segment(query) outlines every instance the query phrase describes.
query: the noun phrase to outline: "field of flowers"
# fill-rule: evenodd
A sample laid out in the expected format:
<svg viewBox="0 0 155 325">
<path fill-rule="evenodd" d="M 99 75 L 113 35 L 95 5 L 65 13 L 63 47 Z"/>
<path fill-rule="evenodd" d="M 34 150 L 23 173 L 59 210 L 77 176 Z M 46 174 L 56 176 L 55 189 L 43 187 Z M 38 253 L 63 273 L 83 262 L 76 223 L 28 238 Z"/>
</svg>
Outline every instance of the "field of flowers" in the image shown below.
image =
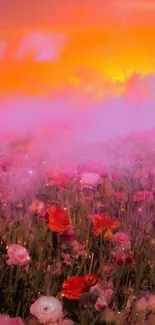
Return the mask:
<svg viewBox="0 0 155 325">
<path fill-rule="evenodd" d="M 69 177 L 63 173 L 47 178 L 35 197 L 28 202 L 20 201 L 6 204 L 2 199 L 0 209 L 0 325 L 32 325 L 36 324 L 57 325 L 136 325 L 155 325 L 155 233 L 154 229 L 155 221 L 155 176 L 153 171 L 138 167 L 133 173 L 121 173 L 117 171 L 100 175 L 95 173 L 84 173 L 75 177 Z M 6 215 L 9 210 L 10 216 Z"/>
</svg>

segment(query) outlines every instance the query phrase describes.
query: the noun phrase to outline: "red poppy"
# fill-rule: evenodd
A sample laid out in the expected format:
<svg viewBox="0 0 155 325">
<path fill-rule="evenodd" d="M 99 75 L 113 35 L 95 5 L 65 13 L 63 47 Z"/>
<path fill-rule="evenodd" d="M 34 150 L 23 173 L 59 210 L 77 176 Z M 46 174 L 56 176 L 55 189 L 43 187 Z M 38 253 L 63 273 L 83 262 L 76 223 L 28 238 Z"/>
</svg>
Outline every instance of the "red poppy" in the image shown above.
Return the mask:
<svg viewBox="0 0 155 325">
<path fill-rule="evenodd" d="M 149 200 L 153 199 L 153 196 L 151 191 L 139 191 L 133 194 L 133 201 L 138 202 L 142 201 Z"/>
<path fill-rule="evenodd" d="M 119 226 L 119 221 L 115 219 L 109 219 L 109 218 L 108 214 L 104 214 L 102 215 L 96 215 L 92 218 L 93 230 L 92 228 L 93 235 L 98 236 L 104 231 L 106 231 L 108 229 L 117 229 Z"/>
<path fill-rule="evenodd" d="M 89 291 L 89 289 L 97 283 L 98 279 L 96 275 L 92 274 L 89 274 L 85 276 L 75 276 L 71 277 L 64 281 L 63 285 L 62 286 L 63 290 L 62 291 L 62 296 L 63 296 L 68 299 L 73 300 L 79 300 L 84 293 L 88 291 Z"/>
<path fill-rule="evenodd" d="M 130 252 L 122 254 L 116 254 L 115 257 L 116 264 L 120 266 L 124 265 L 128 265 L 132 264 L 134 259 L 134 255 L 132 251 L 130 251 Z"/>
<path fill-rule="evenodd" d="M 60 187 L 65 187 L 67 185 L 68 181 L 68 175 L 65 173 L 57 170 L 55 171 L 52 170 L 47 173 L 46 181 L 48 185 L 56 185 Z"/>
<path fill-rule="evenodd" d="M 84 276 L 85 282 L 88 288 L 89 288 L 97 284 L 98 280 L 98 276 L 95 274 L 88 274 Z"/>
<path fill-rule="evenodd" d="M 70 229 L 71 225 L 70 224 L 70 220 L 68 215 L 64 210 L 57 206 L 52 206 L 47 210 L 48 218 L 48 225 L 49 229 L 50 229 L 54 232 L 61 233 Z"/>
</svg>

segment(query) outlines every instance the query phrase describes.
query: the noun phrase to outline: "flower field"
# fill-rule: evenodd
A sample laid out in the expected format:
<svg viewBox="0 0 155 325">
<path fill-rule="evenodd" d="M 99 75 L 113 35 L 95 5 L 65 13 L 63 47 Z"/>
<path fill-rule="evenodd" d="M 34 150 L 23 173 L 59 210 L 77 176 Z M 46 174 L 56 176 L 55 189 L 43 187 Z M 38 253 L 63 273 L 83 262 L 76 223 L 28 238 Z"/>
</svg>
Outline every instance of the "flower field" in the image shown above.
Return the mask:
<svg viewBox="0 0 155 325">
<path fill-rule="evenodd" d="M 9 202 L 6 209 L 6 203 L 1 202 L 0 237 L 1 242 L 0 249 L 0 325 L 7 325 L 39 324 L 54 325 L 120 324 L 124 325 L 133 324 L 154 324 L 155 296 L 155 245 L 154 222 L 154 173 L 150 170 L 138 169 L 134 176 L 114 172 L 110 174 L 85 173 L 72 178 L 62 173 L 58 177 L 47 178 L 38 194 L 26 204 L 24 200 L 20 202 Z M 10 210 L 11 218 L 6 214 Z"/>
</svg>

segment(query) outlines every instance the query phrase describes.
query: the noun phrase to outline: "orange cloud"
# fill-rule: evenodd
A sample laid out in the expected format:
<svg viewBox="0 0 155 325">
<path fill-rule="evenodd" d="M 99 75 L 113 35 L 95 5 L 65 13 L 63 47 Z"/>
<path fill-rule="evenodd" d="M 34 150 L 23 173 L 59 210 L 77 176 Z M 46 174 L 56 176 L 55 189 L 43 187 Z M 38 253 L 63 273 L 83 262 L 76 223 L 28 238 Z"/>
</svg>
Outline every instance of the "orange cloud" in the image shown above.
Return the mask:
<svg viewBox="0 0 155 325">
<path fill-rule="evenodd" d="M 91 94 L 99 99 L 107 95 L 119 95 L 128 89 L 128 80 L 135 73 L 143 77 L 155 72 L 155 64 L 154 60 L 155 52 L 155 22 L 154 18 L 155 12 L 155 0 L 145 0 L 110 0 L 106 2 L 101 0 L 91 1 L 86 0 L 82 2 L 66 0 L 55 3 L 46 0 L 43 2 L 38 0 L 37 7 L 31 1 L 23 1 L 20 8 L 20 0 L 14 0 L 14 6 L 7 9 L 3 0 L 0 5 L 0 39 L 8 44 L 8 48 L 0 59 L 0 67 L 1 71 L 0 80 L 0 90 L 1 94 L 19 92 L 34 95 L 46 95 L 50 94 L 57 89 L 69 89 Z M 58 35 L 64 35 L 62 38 Z"/>
</svg>

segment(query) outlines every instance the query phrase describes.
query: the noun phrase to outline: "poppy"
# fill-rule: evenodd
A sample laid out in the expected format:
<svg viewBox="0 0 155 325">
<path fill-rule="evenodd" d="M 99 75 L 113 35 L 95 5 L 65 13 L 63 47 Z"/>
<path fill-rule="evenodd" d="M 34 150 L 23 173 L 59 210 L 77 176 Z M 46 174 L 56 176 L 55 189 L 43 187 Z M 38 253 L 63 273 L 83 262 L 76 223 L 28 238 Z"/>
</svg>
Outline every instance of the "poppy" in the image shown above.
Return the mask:
<svg viewBox="0 0 155 325">
<path fill-rule="evenodd" d="M 65 211 L 61 208 L 57 206 L 53 206 L 49 208 L 48 208 L 47 212 L 48 216 L 48 225 L 49 229 L 53 231 L 54 232 L 61 233 L 66 231 L 70 229 L 71 225 L 70 224 L 70 220 L 68 215 L 66 211 Z"/>
<path fill-rule="evenodd" d="M 107 213 L 102 215 L 97 215 L 92 218 L 92 225 L 93 223 L 92 231 L 94 236 L 98 236 L 103 232 L 109 229 L 117 229 L 119 226 L 119 221 L 115 219 L 110 219 Z"/>
<path fill-rule="evenodd" d="M 97 283 L 98 279 L 96 275 L 92 274 L 87 274 L 89 275 L 81 276 L 74 276 L 69 278 L 65 280 L 62 286 L 62 296 L 70 300 L 79 300 L 84 293 L 88 291 L 89 291 L 89 289 Z"/>
</svg>

